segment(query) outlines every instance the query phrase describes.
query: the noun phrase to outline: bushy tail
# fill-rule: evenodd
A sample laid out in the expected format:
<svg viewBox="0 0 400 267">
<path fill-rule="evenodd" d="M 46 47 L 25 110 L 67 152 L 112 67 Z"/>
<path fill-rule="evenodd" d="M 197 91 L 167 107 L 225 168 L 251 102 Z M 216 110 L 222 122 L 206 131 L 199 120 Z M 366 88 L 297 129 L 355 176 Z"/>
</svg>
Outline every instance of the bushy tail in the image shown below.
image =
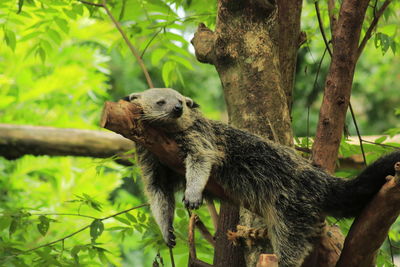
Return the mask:
<svg viewBox="0 0 400 267">
<path fill-rule="evenodd" d="M 350 180 L 346 180 L 339 178 L 335 178 L 331 179 L 331 184 L 328 190 L 324 209 L 327 213 L 329 215 L 336 217 L 353 217 L 357 216 L 379 190 L 386 181 L 386 175 L 394 175 L 394 165 L 396 162 L 400 162 L 400 151 L 396 151 L 380 158 L 366 168 L 357 178 Z"/>
</svg>

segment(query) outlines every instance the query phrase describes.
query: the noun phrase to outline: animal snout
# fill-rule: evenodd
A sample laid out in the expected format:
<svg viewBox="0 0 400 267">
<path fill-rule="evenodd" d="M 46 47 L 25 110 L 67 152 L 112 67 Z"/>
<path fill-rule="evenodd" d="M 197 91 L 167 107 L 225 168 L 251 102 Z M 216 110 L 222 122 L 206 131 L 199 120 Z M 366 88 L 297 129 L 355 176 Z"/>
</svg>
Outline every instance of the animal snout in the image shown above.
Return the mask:
<svg viewBox="0 0 400 267">
<path fill-rule="evenodd" d="M 182 115 L 183 111 L 183 106 L 180 104 L 176 104 L 173 108 L 173 112 L 175 117 L 180 117 Z"/>
</svg>

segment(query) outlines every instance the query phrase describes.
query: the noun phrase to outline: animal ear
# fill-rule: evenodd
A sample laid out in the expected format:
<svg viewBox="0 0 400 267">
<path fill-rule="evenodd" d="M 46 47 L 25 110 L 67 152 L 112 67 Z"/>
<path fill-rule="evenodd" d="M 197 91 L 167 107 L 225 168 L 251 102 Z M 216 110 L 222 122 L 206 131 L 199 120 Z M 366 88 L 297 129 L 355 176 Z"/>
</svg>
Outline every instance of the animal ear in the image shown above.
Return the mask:
<svg viewBox="0 0 400 267">
<path fill-rule="evenodd" d="M 189 97 L 185 97 L 186 103 L 186 105 L 190 108 L 197 108 L 200 106 L 190 98 Z"/>
<path fill-rule="evenodd" d="M 133 93 L 128 96 L 128 101 L 132 101 L 132 100 L 140 98 L 141 94 L 142 93 Z"/>
</svg>

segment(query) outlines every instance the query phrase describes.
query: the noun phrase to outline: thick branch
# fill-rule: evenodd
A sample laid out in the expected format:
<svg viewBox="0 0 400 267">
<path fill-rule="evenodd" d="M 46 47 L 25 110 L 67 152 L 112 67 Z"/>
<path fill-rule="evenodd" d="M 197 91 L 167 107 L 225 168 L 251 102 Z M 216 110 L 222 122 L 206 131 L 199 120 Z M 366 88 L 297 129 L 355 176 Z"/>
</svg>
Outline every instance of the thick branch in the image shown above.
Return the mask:
<svg viewBox="0 0 400 267">
<path fill-rule="evenodd" d="M 179 155 L 179 149 L 176 143 L 173 139 L 168 138 L 166 134 L 160 130 L 150 127 L 139 120 L 142 110 L 140 106 L 129 102 L 120 100 L 118 103 L 112 102 L 106 102 L 103 111 L 101 122 L 101 126 L 105 128 L 120 134 L 126 138 L 140 143 L 159 158 L 158 159 L 164 164 L 176 172 L 183 175 L 185 174 L 185 170 L 183 160 Z M 206 191 L 215 196 L 223 200 L 228 200 L 234 203 L 239 203 L 239 201 L 229 197 L 229 194 L 225 193 L 221 186 L 217 185 L 212 174 L 206 187 Z"/>
<path fill-rule="evenodd" d="M 357 60 L 357 50 L 362 26 L 369 0 L 352 1 L 348 0 L 344 0 L 342 3 L 337 23 L 333 37 L 333 52 L 332 59 L 325 85 L 323 101 L 321 107 L 317 129 L 316 138 L 313 147 L 313 157 L 314 163 L 332 173 L 335 168 L 335 163 L 344 125 L 346 112 L 349 104 L 354 73 Z"/>
<path fill-rule="evenodd" d="M 353 223 L 344 244 L 344 247 L 340 258 L 336 266 L 339 267 L 367 267 L 374 266 L 375 258 L 380 247 L 386 238 L 390 227 L 393 224 L 400 213 L 400 206 L 396 204 L 400 202 L 400 188 L 399 184 L 400 176 L 400 162 L 395 164 L 396 176 L 388 176 L 387 181 L 377 194 Z"/>
<path fill-rule="evenodd" d="M 103 158 L 111 157 L 116 155 L 121 154 L 134 148 L 134 143 L 116 134 L 107 132 L 91 130 L 69 129 L 48 127 L 0 124 L 0 155 L 8 159 L 15 159 L 27 154 L 36 155 L 67 156 L 83 156 Z"/>
</svg>

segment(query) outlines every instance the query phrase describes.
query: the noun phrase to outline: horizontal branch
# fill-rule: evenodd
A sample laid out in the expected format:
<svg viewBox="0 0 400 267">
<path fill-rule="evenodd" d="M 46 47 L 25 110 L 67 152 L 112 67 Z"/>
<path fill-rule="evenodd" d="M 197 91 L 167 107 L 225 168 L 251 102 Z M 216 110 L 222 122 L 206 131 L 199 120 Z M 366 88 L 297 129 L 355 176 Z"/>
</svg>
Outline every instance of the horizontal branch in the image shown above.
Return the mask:
<svg viewBox="0 0 400 267">
<path fill-rule="evenodd" d="M 103 131 L 61 128 L 37 126 L 18 125 L 6 124 L 0 124 L 0 155 L 10 160 L 19 158 L 25 155 L 34 155 L 38 156 L 42 155 L 57 156 L 78 156 L 100 158 L 107 158 L 117 156 L 116 162 L 126 165 L 131 165 L 129 159 L 134 157 L 125 153 L 134 149 L 134 143 L 118 134 Z M 341 168 L 354 168 L 359 169 L 363 168 L 362 158 L 357 155 L 347 158 L 339 158 Z M 371 143 L 381 136 L 362 136 L 363 142 L 367 143 Z M 385 141 L 393 143 L 400 143 L 400 135 L 397 135 L 392 138 L 389 138 Z M 356 144 L 357 142 L 356 138 L 350 137 L 349 143 Z M 393 147 L 384 143 L 378 145 L 383 146 Z M 308 153 L 311 151 L 300 149 L 300 151 Z"/>
<path fill-rule="evenodd" d="M 180 156 L 179 150 L 178 146 L 174 140 L 170 138 L 162 131 L 151 127 L 140 120 L 142 111 L 142 108 L 137 104 L 136 104 L 121 100 L 117 103 L 113 102 L 106 102 L 104 106 L 101 122 L 101 126 L 105 128 L 120 134 L 126 138 L 139 143 L 154 154 L 159 160 L 162 163 L 181 175 L 185 175 L 185 169 L 182 158 Z M 213 195 L 218 197 L 223 200 L 227 200 L 234 203 L 239 203 L 239 200 L 231 199 L 227 193 L 216 182 L 212 174 L 206 186 L 206 191 Z"/>
<path fill-rule="evenodd" d="M 19 125 L 0 124 L 0 155 L 8 159 L 16 159 L 25 155 L 75 156 L 80 156 L 100 158 L 106 158 L 121 154 L 130 150 L 134 149 L 134 143 L 117 134 L 109 132 L 90 130 L 72 129 L 48 127 Z"/>
</svg>

